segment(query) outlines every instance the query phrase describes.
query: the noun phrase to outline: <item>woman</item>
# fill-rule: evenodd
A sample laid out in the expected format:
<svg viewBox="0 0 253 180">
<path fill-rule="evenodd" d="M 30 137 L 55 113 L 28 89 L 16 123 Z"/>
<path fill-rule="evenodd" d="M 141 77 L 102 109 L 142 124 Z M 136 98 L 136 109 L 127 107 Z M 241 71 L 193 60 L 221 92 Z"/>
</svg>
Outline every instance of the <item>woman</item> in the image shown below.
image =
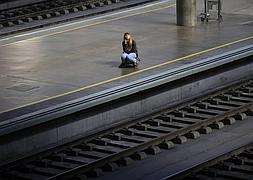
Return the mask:
<svg viewBox="0 0 253 180">
<path fill-rule="evenodd" d="M 125 33 L 124 34 L 122 44 L 123 52 L 121 56 L 121 60 L 122 62 L 120 66 L 118 67 L 127 67 L 129 65 L 136 66 L 139 62 L 140 61 L 138 57 L 138 55 L 136 43 L 129 33 L 127 32 Z"/>
</svg>

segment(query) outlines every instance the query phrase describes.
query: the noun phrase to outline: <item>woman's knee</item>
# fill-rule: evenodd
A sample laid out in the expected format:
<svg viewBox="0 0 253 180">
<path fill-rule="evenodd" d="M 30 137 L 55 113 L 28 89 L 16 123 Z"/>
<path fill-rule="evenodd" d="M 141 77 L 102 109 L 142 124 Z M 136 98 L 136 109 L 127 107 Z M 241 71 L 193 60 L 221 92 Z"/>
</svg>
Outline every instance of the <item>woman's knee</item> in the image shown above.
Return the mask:
<svg viewBox="0 0 253 180">
<path fill-rule="evenodd" d="M 130 61 L 135 62 L 136 62 L 136 54 L 134 53 L 130 53 L 127 57 Z"/>
<path fill-rule="evenodd" d="M 121 56 L 121 58 L 122 62 L 126 60 L 127 56 L 127 54 L 123 53 Z"/>
</svg>

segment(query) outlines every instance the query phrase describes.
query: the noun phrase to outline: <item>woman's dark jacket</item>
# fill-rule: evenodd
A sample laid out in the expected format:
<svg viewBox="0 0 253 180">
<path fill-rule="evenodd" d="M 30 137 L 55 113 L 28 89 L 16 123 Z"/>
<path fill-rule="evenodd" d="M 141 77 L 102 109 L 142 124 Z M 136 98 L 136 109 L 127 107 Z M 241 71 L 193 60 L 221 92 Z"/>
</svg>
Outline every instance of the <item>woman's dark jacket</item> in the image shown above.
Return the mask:
<svg viewBox="0 0 253 180">
<path fill-rule="evenodd" d="M 136 43 L 133 39 L 132 41 L 132 47 L 129 51 L 127 47 L 127 46 L 124 42 L 124 40 L 122 43 L 123 51 L 128 54 L 132 53 L 136 53 L 137 57 L 138 56 L 137 47 L 136 48 Z"/>
</svg>

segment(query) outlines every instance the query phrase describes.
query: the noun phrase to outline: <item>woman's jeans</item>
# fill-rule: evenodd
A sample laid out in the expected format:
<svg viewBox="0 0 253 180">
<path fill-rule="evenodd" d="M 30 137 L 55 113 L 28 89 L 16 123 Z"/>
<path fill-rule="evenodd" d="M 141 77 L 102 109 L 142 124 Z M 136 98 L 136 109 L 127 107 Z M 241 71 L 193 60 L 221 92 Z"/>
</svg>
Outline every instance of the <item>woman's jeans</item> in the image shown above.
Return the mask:
<svg viewBox="0 0 253 180">
<path fill-rule="evenodd" d="M 132 53 L 128 54 L 124 52 L 123 52 L 121 56 L 122 63 L 133 62 L 131 63 L 136 63 L 137 59 L 136 61 L 137 56 L 136 53 Z"/>
</svg>

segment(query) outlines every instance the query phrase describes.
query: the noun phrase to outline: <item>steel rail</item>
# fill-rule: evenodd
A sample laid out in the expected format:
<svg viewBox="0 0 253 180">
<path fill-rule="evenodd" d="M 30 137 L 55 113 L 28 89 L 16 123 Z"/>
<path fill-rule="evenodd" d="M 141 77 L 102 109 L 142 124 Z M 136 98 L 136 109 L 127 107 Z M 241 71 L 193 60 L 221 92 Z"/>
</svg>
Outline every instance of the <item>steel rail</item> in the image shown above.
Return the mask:
<svg viewBox="0 0 253 180">
<path fill-rule="evenodd" d="M 84 1 L 82 0 L 78 2 L 74 2 L 73 4 L 61 5 L 56 6 L 58 7 L 46 8 L 42 10 L 35 11 L 25 14 L 17 15 L 12 17 L 4 18 L 0 18 L 0 23 L 3 27 L 1 28 L 9 27 L 11 27 L 7 25 L 9 22 L 14 24 L 10 26 L 16 25 L 20 25 L 16 23 L 20 20 L 25 21 L 24 23 L 29 23 L 29 21 L 27 22 L 27 18 L 31 18 L 34 20 L 39 20 L 34 18 L 38 16 L 42 16 L 44 18 L 40 20 L 51 18 L 53 18 L 59 16 L 64 16 L 64 10 L 68 10 L 71 14 L 84 11 L 90 9 L 97 8 L 95 7 L 100 7 L 100 3 L 103 3 L 102 7 L 103 6 L 107 6 L 111 4 L 105 0 L 90 0 Z M 102 10 L 102 12 L 107 12 L 113 10 L 124 8 L 151 2 L 156 0 L 141 0 L 137 2 L 131 2 L 125 5 L 110 9 Z M 90 13 L 86 14 L 80 14 L 74 17 L 70 17 L 64 20 L 56 20 L 56 22 L 52 22 L 48 24 L 51 24 L 62 22 L 70 19 L 71 20 L 84 17 L 84 16 L 88 16 L 98 14 L 98 12 L 93 13 L 95 14 Z M 14 9 L 8 10 L 1 12 L 2 15 L 10 13 L 14 14 L 16 10 L 17 12 L 21 8 L 16 8 Z M 121 2 L 127 2 L 123 0 L 108 0 L 113 4 L 115 4 Z M 31 5 L 30 9 L 42 6 L 40 2 L 38 5 L 36 4 Z M 57 12 L 61 13 L 59 15 L 55 15 L 56 11 Z M 29 5 L 28 8 L 23 10 L 29 11 Z M 73 9 L 76 8 L 79 10 L 77 12 Z M 46 17 L 47 15 L 48 14 L 52 15 L 50 17 Z M 45 4 L 45 6 L 49 6 L 51 5 Z M 83 9 L 83 7 L 84 6 L 87 8 Z"/>
<path fill-rule="evenodd" d="M 195 173 L 201 170 L 202 169 L 207 168 L 216 164 L 221 161 L 223 161 L 242 153 L 248 150 L 253 148 L 253 143 L 249 143 L 251 144 L 248 144 L 239 148 L 234 149 L 215 158 L 212 158 L 199 163 L 193 166 L 176 173 L 170 175 L 161 179 L 161 180 L 172 179 L 172 180 L 175 179 L 175 180 L 184 179 L 189 175 L 193 173 Z"/>
<path fill-rule="evenodd" d="M 129 124 L 119 129 L 113 129 L 114 135 L 119 136 L 122 134 L 122 138 L 114 139 L 111 132 L 102 135 L 100 140 L 96 137 L 88 140 L 82 139 L 77 142 L 75 142 L 71 145 L 66 145 L 64 149 L 60 148 L 55 150 L 49 154 L 54 154 L 62 158 L 61 162 L 67 162 L 68 157 L 75 156 L 77 159 L 82 158 L 82 154 L 79 155 L 78 150 L 83 151 L 84 155 L 86 151 L 92 152 L 92 145 L 96 149 L 96 145 L 101 145 L 101 149 L 114 148 L 119 147 L 116 145 L 122 145 L 119 151 L 111 149 L 111 153 L 104 153 L 108 155 L 97 155 L 97 158 L 92 158 L 94 161 L 83 163 L 69 170 L 55 174 L 48 175 L 47 179 L 67 179 L 79 174 L 84 174 L 96 168 L 99 168 L 109 163 L 115 162 L 121 158 L 130 156 L 137 152 L 144 151 L 151 147 L 159 147 L 162 143 L 172 141 L 176 138 L 182 136 L 187 136 L 188 133 L 197 132 L 204 127 L 213 127 L 214 124 L 233 124 L 233 122 L 229 123 L 225 120 L 238 117 L 238 115 L 245 119 L 247 115 L 253 116 L 253 82 L 250 81 L 239 86 L 234 87 L 227 90 L 209 95 L 189 104 L 175 108 L 171 110 L 166 110 L 150 117 L 130 125 Z M 31 167 L 30 165 L 35 165 L 34 159 L 24 164 L 28 169 L 25 171 L 33 173 L 33 168 L 36 172 L 36 167 Z M 35 159 L 57 161 L 50 158 L 50 155 L 46 153 L 37 156 Z M 170 125 L 177 123 L 180 116 L 183 119 L 180 124 L 186 124 L 180 128 L 172 128 Z M 12 172 L 18 172 L 19 167 L 15 168 L 17 169 L 7 168 L 7 172 L 3 171 L 4 174 L 12 175 Z M 164 132 L 158 131 L 159 133 L 152 138 L 152 132 L 156 132 L 155 129 L 159 131 L 159 127 L 163 128 Z M 145 140 L 137 140 L 147 134 L 151 133 L 150 137 Z M 199 104 L 206 102 L 210 104 L 204 107 Z M 124 130 L 131 132 L 133 132 L 133 136 L 129 135 Z M 146 130 L 137 128 L 142 126 L 147 128 Z M 71 154 L 68 153 L 69 148 L 73 148 Z M 135 143 L 129 146 L 127 144 L 134 141 L 135 139 Z M 159 125 L 155 125 L 156 120 L 160 121 Z M 223 110 L 217 111 L 212 110 L 223 108 Z M 50 164 L 42 166 L 50 168 Z M 74 149 L 76 149 L 76 155 L 73 155 Z M 93 155 L 99 150 L 94 150 Z M 216 103 L 213 103 L 209 100 L 216 101 Z M 185 123 L 191 121 L 195 123 Z M 64 153 L 66 156 L 66 161 L 64 157 Z M 89 145 L 91 148 L 86 149 Z M 224 107 L 224 103 L 228 105 Z M 25 174 L 29 177 L 29 173 Z M 106 144 L 99 144 L 103 142 Z M 84 146 L 81 147 L 82 143 Z M 190 121 L 186 119 L 191 119 Z M 139 130 L 140 134 L 137 131 Z"/>
<path fill-rule="evenodd" d="M 22 19 L 35 17 L 41 15 L 53 13 L 57 11 L 62 11 L 64 10 L 73 8 L 82 6 L 86 6 L 90 4 L 91 3 L 95 3 L 102 2 L 99 0 L 94 0 L 93 2 L 91 1 L 85 2 L 81 1 L 78 3 L 59 6 L 44 10 L 32 12 L 24 15 L 18 15 L 16 16 L 3 19 L 0 19 L 0 24 L 2 24 L 7 23 L 11 21 L 12 22 Z M 32 5 L 31 8 L 35 8 L 36 6 L 37 5 Z M 8 13 L 11 13 L 13 11 L 15 11 L 15 9 L 13 10 L 8 10 L 11 12 Z M 41 3 L 37 6 L 42 6 Z M 6 12 L 0 12 L 3 14 Z M 47 6 L 46 3 L 45 6 Z M 27 8 L 29 8 L 28 6 Z"/>
<path fill-rule="evenodd" d="M 171 140 L 176 137 L 182 135 L 186 134 L 188 132 L 194 131 L 201 128 L 201 127 L 209 125 L 215 122 L 218 122 L 225 119 L 226 118 L 236 115 L 237 113 L 246 111 L 250 109 L 253 109 L 253 102 L 252 102 L 236 109 L 231 110 L 222 114 L 209 119 L 204 121 L 202 121 L 176 131 L 177 132 L 170 133 L 164 136 L 152 139 L 151 141 L 145 142 L 135 147 L 126 150 L 116 154 L 112 155 L 91 163 L 83 165 L 65 172 L 56 175 L 49 178 L 48 179 L 48 180 L 59 179 L 67 179 L 72 177 L 80 173 L 85 173 L 91 170 L 96 167 L 100 167 L 106 164 L 106 163 L 115 161 L 123 157 L 126 157 L 138 152 L 142 151 L 152 146 L 155 146 L 160 144 L 165 141 Z"/>
<path fill-rule="evenodd" d="M 140 79 L 136 81 L 112 88 L 96 93 L 74 100 L 57 105 L 44 109 L 23 115 L 22 116 L 10 119 L 6 119 L 0 122 L 0 136 L 20 130 L 26 128 L 43 123 L 74 113 L 78 111 L 87 109 L 114 100 L 142 91 L 183 78 L 189 76 L 229 63 L 237 61 L 243 58 L 248 57 L 253 55 L 253 44 L 247 46 L 212 57 L 200 60 L 200 61 L 186 65 L 151 76 L 144 78 Z"/>
</svg>

